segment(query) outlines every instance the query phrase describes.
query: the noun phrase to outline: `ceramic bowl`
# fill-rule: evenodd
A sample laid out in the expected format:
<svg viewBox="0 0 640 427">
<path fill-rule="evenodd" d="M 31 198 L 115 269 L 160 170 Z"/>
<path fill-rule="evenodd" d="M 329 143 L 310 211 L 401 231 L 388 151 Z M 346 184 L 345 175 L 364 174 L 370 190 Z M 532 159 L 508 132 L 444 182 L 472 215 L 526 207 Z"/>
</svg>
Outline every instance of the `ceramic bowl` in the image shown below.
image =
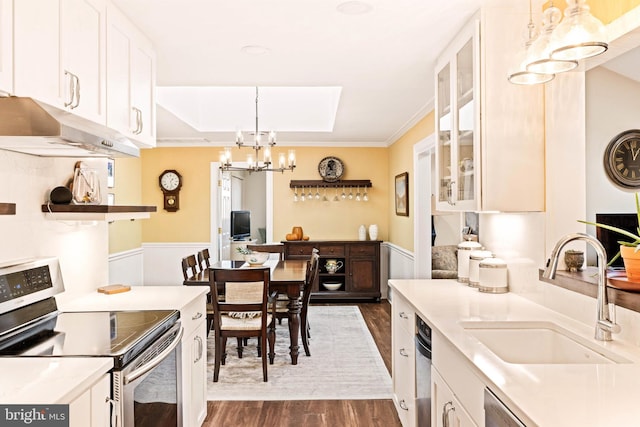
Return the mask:
<svg viewBox="0 0 640 427">
<path fill-rule="evenodd" d="M 253 265 L 261 265 L 265 263 L 269 257 L 270 254 L 267 252 L 253 252 L 250 254 L 244 255 L 244 259 L 248 264 Z"/>
<path fill-rule="evenodd" d="M 337 290 L 341 287 L 342 283 L 338 282 L 323 282 L 322 285 L 328 290 L 334 291 Z"/>
</svg>

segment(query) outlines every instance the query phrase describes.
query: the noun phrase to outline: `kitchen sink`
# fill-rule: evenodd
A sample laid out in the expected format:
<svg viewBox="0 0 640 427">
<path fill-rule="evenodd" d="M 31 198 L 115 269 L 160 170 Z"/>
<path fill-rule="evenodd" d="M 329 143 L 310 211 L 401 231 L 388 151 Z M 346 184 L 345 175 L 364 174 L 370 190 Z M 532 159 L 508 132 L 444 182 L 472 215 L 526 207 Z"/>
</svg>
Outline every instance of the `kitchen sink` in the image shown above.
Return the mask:
<svg viewBox="0 0 640 427">
<path fill-rule="evenodd" d="M 462 321 L 460 323 L 467 333 L 476 338 L 492 352 L 505 362 L 517 364 L 596 364 L 627 363 L 631 362 L 567 330 L 552 322 L 504 321 Z"/>
</svg>

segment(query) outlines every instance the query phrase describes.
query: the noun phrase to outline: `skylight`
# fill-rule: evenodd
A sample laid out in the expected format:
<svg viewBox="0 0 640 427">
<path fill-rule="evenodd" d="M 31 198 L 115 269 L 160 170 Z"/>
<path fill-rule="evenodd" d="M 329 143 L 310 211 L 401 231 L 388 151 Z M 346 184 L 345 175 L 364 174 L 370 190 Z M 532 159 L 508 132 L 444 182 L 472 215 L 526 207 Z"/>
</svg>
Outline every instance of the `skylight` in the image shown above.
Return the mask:
<svg viewBox="0 0 640 427">
<path fill-rule="evenodd" d="M 157 87 L 157 103 L 183 121 L 198 131 L 204 132 L 255 131 L 256 122 L 255 87 L 171 87 Z M 260 131 L 274 130 L 278 132 L 332 132 L 342 88 L 335 86 L 327 87 L 259 87 L 258 117 Z"/>
</svg>

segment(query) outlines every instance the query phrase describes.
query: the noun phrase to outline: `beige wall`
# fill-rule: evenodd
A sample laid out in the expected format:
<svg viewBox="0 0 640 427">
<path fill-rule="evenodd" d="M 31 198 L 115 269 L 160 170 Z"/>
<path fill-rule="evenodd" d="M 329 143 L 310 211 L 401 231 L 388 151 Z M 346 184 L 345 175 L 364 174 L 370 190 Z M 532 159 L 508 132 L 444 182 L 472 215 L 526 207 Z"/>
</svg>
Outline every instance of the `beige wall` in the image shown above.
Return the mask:
<svg viewBox="0 0 640 427">
<path fill-rule="evenodd" d="M 206 147 L 188 147 L 186 148 L 157 148 L 143 151 L 141 156 L 142 164 L 142 204 L 147 205 L 156 205 L 158 209 L 157 213 L 151 215 L 151 219 L 144 221 L 142 229 L 142 242 L 206 242 L 210 240 L 210 163 L 218 159 L 218 150 Z M 179 196 L 179 210 L 175 212 L 168 212 L 163 209 L 163 194 L 160 189 L 158 179 L 160 174 L 166 169 L 173 169 L 181 174 L 183 183 Z"/>
<path fill-rule="evenodd" d="M 352 148 L 296 147 L 297 166 L 294 173 L 274 174 L 274 230 L 273 237 L 275 241 L 284 240 L 286 234 L 291 232 L 292 226 L 302 226 L 305 234 L 312 239 L 358 239 L 358 226 L 363 225 L 377 224 L 379 228 L 378 240 L 386 240 L 389 234 L 388 213 L 387 205 L 389 198 L 389 179 L 388 158 L 389 148 Z M 334 156 L 340 158 L 345 166 L 345 173 L 342 179 L 351 180 L 370 179 L 373 185 L 368 190 L 369 202 L 350 200 L 335 202 L 311 201 L 293 202 L 293 189 L 288 188 L 290 180 L 319 180 L 318 164 L 325 156 Z M 327 189 L 327 196 L 331 201 L 335 194 L 335 189 Z M 337 195 L 340 196 L 342 189 L 340 188 Z M 357 189 L 353 188 L 354 197 Z M 324 195 L 322 188 L 319 192 Z M 349 193 L 348 186 L 345 192 Z"/>
<path fill-rule="evenodd" d="M 413 234 L 414 230 L 414 199 L 415 190 L 412 185 L 413 177 L 413 145 L 430 135 L 434 132 L 434 115 L 432 111 L 422 119 L 391 146 L 389 150 L 389 172 L 388 181 L 390 189 L 387 208 L 389 215 L 389 235 L 387 240 L 392 243 L 410 251 L 414 250 Z M 395 176 L 404 172 L 409 172 L 409 216 L 399 216 L 395 215 L 394 186 Z"/>
</svg>

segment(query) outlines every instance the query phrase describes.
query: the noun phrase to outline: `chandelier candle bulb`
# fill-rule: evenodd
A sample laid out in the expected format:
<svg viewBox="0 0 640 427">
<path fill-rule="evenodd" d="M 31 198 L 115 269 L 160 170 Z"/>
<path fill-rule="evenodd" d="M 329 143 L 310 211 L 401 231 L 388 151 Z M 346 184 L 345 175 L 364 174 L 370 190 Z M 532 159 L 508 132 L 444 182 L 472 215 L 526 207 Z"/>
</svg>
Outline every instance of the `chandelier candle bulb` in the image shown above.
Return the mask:
<svg viewBox="0 0 640 427">
<path fill-rule="evenodd" d="M 288 151 L 289 165 L 289 167 L 295 167 L 296 165 L 296 159 L 295 150 L 292 149 Z"/>
<path fill-rule="evenodd" d="M 271 162 L 271 150 L 268 146 L 264 148 L 263 162 L 266 164 L 270 164 Z"/>
<path fill-rule="evenodd" d="M 279 153 L 279 166 L 280 168 L 284 168 L 286 163 L 285 154 L 283 153 Z"/>
</svg>

